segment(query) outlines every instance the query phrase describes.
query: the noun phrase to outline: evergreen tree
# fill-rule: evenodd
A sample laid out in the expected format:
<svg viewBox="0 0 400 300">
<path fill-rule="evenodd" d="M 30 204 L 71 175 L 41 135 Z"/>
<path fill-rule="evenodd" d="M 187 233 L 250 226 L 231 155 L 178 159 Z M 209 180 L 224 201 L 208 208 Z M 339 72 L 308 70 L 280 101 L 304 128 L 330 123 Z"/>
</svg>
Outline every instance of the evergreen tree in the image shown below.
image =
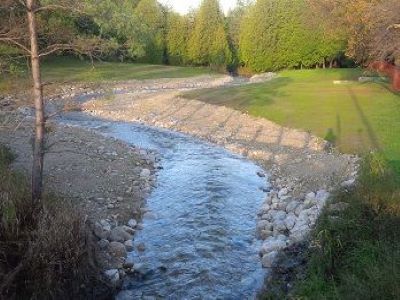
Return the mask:
<svg viewBox="0 0 400 300">
<path fill-rule="evenodd" d="M 221 11 L 218 0 L 203 0 L 199 9 L 196 15 L 193 31 L 189 40 L 188 49 L 188 56 L 193 63 L 199 65 L 222 65 L 231 63 L 232 58 L 232 54 L 228 43 L 227 34 L 224 23 L 224 17 Z"/>
<path fill-rule="evenodd" d="M 187 47 L 189 32 L 189 20 L 186 16 L 182 16 L 176 13 L 170 12 L 168 18 L 167 37 L 166 39 L 169 61 L 172 64 L 184 64 L 188 61 L 187 52 Z"/>
<path fill-rule="evenodd" d="M 237 66 L 239 62 L 239 56 L 238 49 L 239 51 L 240 28 L 244 17 L 248 10 L 250 6 L 250 0 L 237 0 L 236 7 L 228 12 L 227 21 L 228 35 L 228 39 L 232 54 L 233 66 Z"/>
<path fill-rule="evenodd" d="M 273 70 L 303 66 L 309 67 L 315 65 L 324 64 L 326 59 L 332 59 L 337 55 L 342 47 L 342 44 L 334 38 L 324 34 L 321 28 L 312 27 L 307 24 L 307 4 L 305 0 L 258 0 L 245 17 L 240 33 L 239 47 L 240 51 L 240 56 L 243 63 L 255 71 L 262 71 Z"/>
</svg>

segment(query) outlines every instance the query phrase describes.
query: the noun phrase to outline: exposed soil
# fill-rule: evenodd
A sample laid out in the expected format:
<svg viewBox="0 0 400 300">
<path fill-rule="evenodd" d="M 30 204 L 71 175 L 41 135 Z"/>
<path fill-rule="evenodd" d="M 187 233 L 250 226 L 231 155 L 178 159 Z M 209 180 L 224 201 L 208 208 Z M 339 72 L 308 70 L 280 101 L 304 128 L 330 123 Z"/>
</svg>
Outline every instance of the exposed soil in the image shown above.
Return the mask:
<svg viewBox="0 0 400 300">
<path fill-rule="evenodd" d="M 151 190 L 151 186 L 155 182 L 138 176 L 144 167 L 152 171 L 154 162 L 149 159 L 148 153 L 92 132 L 76 128 L 51 124 L 47 127 L 50 132 L 47 137 L 47 149 L 45 157 L 44 172 L 44 185 L 47 192 L 53 192 L 59 195 L 75 199 L 77 204 L 81 206 L 90 219 L 94 221 L 111 217 L 124 223 L 131 217 L 139 218 L 144 199 Z M 8 117 L 12 116 L 0 129 L 0 143 L 8 145 L 17 156 L 13 166 L 29 175 L 32 159 L 32 150 L 31 141 L 33 132 L 32 127 L 33 122 L 31 118 L 20 119 L 19 115 L 12 113 L 7 113 Z M 6 115 L 3 111 L 3 121 Z"/>
</svg>

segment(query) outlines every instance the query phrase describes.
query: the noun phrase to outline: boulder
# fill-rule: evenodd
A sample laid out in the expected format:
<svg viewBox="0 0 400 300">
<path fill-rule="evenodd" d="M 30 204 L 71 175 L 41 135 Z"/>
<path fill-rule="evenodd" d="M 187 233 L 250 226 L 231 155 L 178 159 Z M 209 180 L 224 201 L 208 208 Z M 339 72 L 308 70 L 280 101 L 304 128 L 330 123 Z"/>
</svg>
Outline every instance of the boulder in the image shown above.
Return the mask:
<svg viewBox="0 0 400 300">
<path fill-rule="evenodd" d="M 286 207 L 286 212 L 289 213 L 294 212 L 297 207 L 299 204 L 299 202 L 294 200 L 290 202 L 289 202 Z"/>
<path fill-rule="evenodd" d="M 286 247 L 287 245 L 286 241 L 283 241 L 282 239 L 275 237 L 271 237 L 267 239 L 266 239 L 263 244 L 261 248 L 261 253 L 264 254 L 274 251 L 277 251 L 282 249 Z"/>
<path fill-rule="evenodd" d="M 127 252 L 124 244 L 123 244 L 119 242 L 111 242 L 109 246 L 109 253 L 113 256 L 117 258 L 124 258 L 127 256 Z"/>
<path fill-rule="evenodd" d="M 110 269 L 105 271 L 104 274 L 108 281 L 112 283 L 113 285 L 117 285 L 120 279 L 119 273 L 118 269 Z"/>
<path fill-rule="evenodd" d="M 126 251 L 131 252 L 134 250 L 134 245 L 132 240 L 127 240 L 129 241 L 125 241 L 124 243 L 126 250 Z"/>
<path fill-rule="evenodd" d="M 276 259 L 278 255 L 278 251 L 274 251 L 267 253 L 263 255 L 262 260 L 262 266 L 265 268 L 272 268 L 274 265 L 276 261 Z"/>
<path fill-rule="evenodd" d="M 112 242 L 120 242 L 122 243 L 128 240 L 132 239 L 132 235 L 127 232 L 126 232 L 124 228 L 120 226 L 118 226 L 111 230 L 109 237 L 109 240 Z"/>
</svg>

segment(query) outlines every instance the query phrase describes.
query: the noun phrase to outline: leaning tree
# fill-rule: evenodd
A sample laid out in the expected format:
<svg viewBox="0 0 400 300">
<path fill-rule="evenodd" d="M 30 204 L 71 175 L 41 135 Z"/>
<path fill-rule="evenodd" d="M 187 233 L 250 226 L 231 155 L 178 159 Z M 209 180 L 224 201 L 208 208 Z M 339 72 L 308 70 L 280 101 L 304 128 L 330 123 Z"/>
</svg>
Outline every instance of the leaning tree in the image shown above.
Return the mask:
<svg viewBox="0 0 400 300">
<path fill-rule="evenodd" d="M 42 196 L 44 151 L 45 147 L 45 126 L 46 120 L 43 93 L 43 83 L 41 77 L 41 69 L 40 60 L 45 56 L 62 51 L 68 50 L 78 52 L 82 54 L 92 55 L 102 50 L 101 38 L 88 34 L 78 34 L 76 27 L 70 18 L 76 18 L 83 14 L 88 1 L 68 0 L 1 0 L 0 7 L 0 42 L 20 49 L 21 51 L 30 61 L 33 90 L 32 94 L 35 111 L 32 175 L 32 199 L 35 206 L 39 203 Z"/>
</svg>

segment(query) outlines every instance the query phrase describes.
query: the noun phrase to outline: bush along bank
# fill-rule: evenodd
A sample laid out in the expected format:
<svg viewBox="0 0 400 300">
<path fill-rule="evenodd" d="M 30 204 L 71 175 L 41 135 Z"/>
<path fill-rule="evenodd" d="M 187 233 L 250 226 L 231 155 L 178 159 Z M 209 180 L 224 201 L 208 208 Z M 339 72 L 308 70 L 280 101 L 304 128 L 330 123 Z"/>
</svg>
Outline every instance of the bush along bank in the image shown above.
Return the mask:
<svg viewBox="0 0 400 300">
<path fill-rule="evenodd" d="M 114 217 L 109 213 L 115 210 L 104 208 L 111 216 L 103 219 L 93 217 L 95 213 L 89 218 L 78 202 L 46 194 L 40 205 L 32 207 L 28 182 L 24 176 L 10 169 L 10 165 L 15 157 L 6 147 L 0 145 L 0 290 L 0 298 L 13 299 L 106 299 L 111 298 L 121 285 L 123 277 L 129 272 L 134 272 L 134 266 L 126 261 L 127 252 L 132 251 L 133 245 L 132 238 L 136 228 L 140 226 L 135 219 L 130 219 L 126 225 L 120 225 L 125 222 Z M 155 179 L 150 169 L 142 169 L 140 176 L 150 186 Z"/>
<path fill-rule="evenodd" d="M 91 233 L 81 213 L 70 201 L 50 195 L 45 195 L 40 205 L 33 206 L 30 197 L 29 185 L 25 177 L 11 170 L 9 166 L 14 157 L 6 147 L 0 145 L 0 257 L 0 296 L 9 299 L 32 299 L 68 298 L 83 299 L 89 297 L 106 298 L 110 296 L 112 291 L 111 286 L 105 284 L 102 279 L 100 269 L 93 260 L 95 249 Z"/>
<path fill-rule="evenodd" d="M 294 299 L 398 299 L 400 295 L 400 288 L 398 284 L 400 277 L 400 189 L 399 180 L 400 176 L 380 154 L 371 154 L 364 158 L 360 168 L 358 180 L 354 186 L 345 186 L 333 194 L 317 223 L 309 243 L 298 244 L 286 249 L 277 261 L 279 265 L 270 283 L 270 292 L 264 296 L 268 299 L 284 298 Z"/>
</svg>

